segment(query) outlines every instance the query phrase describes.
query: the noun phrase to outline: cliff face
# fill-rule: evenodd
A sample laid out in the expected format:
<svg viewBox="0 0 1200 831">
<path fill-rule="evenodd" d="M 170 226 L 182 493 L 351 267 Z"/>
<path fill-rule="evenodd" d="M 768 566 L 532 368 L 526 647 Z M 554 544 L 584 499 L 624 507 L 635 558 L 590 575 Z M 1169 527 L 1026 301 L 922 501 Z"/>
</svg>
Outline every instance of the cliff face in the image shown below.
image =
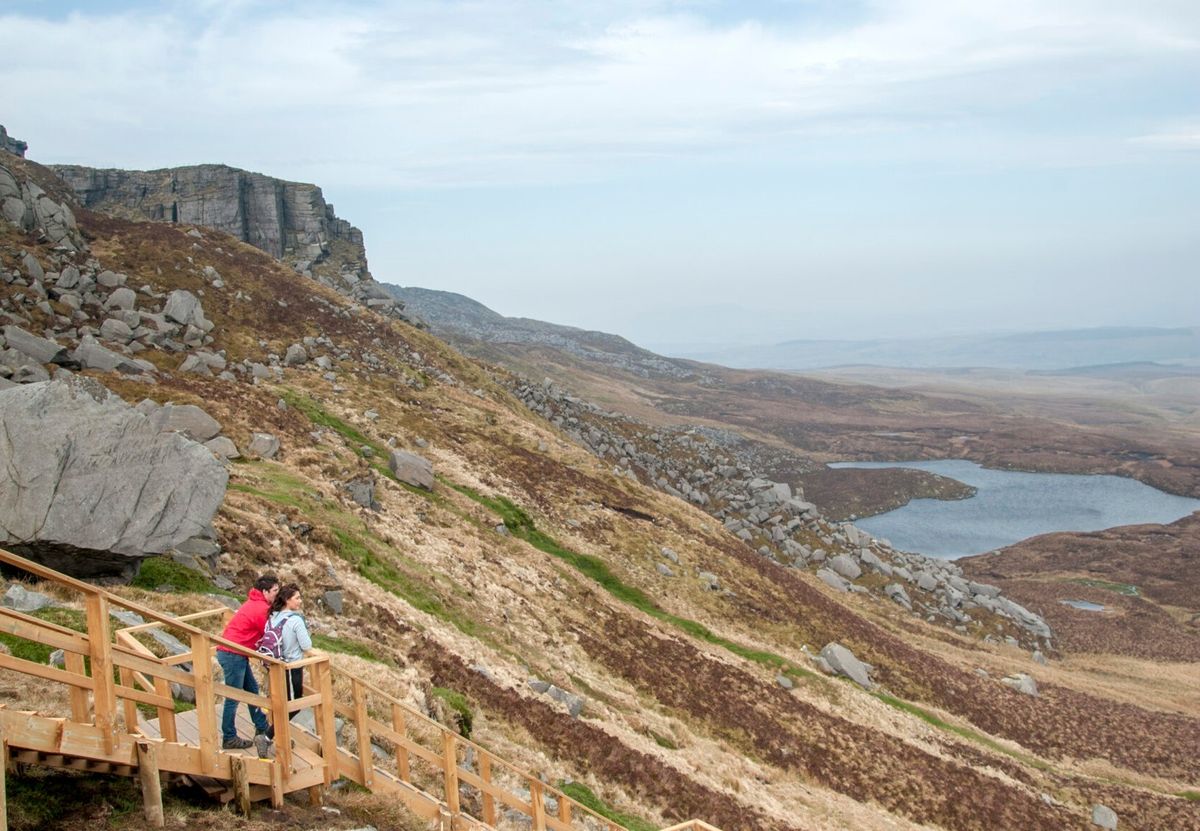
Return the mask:
<svg viewBox="0 0 1200 831">
<path fill-rule="evenodd" d="M 4 126 L 0 124 L 0 151 L 7 152 L 24 158 L 28 146 L 26 142 L 10 137 L 7 132 Z"/>
<path fill-rule="evenodd" d="M 129 219 L 191 224 L 212 228 L 230 234 L 278 258 L 305 275 L 334 288 L 371 307 L 383 310 L 403 308 L 373 279 L 368 269 L 362 231 L 335 215 L 333 205 L 326 202 L 319 186 L 291 182 L 223 165 L 203 165 L 147 171 L 100 169 L 74 165 L 56 165 L 51 168 L 76 191 L 84 207 Z"/>
</svg>

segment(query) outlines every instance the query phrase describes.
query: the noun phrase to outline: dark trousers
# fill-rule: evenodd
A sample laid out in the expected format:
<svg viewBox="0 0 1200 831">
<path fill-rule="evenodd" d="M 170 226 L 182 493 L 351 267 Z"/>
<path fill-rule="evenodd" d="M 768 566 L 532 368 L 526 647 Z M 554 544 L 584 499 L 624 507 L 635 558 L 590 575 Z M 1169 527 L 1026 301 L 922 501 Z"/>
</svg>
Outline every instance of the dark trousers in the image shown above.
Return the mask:
<svg viewBox="0 0 1200 831">
<path fill-rule="evenodd" d="M 287 684 L 287 698 L 289 701 L 303 696 L 303 667 L 285 670 L 285 677 Z M 274 739 L 274 724 L 267 731 L 268 738 Z"/>
<path fill-rule="evenodd" d="M 256 680 L 250 666 L 248 656 L 217 649 L 216 656 L 224 676 L 224 683 L 228 686 L 258 695 L 259 690 Z M 237 737 L 235 718 L 238 701 L 226 697 L 224 704 L 221 725 L 223 740 L 229 740 Z M 247 705 L 257 732 L 267 731 L 268 723 L 266 716 L 258 707 Z"/>
</svg>

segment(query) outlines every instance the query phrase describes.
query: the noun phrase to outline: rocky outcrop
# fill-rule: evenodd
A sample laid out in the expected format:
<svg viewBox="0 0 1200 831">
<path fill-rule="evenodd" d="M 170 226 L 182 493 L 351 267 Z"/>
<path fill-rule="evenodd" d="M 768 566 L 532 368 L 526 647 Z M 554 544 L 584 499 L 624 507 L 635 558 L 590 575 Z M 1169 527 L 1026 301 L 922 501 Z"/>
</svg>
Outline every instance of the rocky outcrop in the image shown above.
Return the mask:
<svg viewBox="0 0 1200 831">
<path fill-rule="evenodd" d="M 80 233 L 71 206 L 65 202 L 57 200 L 36 183 L 16 173 L 6 165 L 0 163 L 0 216 L 23 231 L 36 233 L 40 241 L 47 242 L 60 251 L 75 252 L 87 250 L 87 246 Z"/>
<path fill-rule="evenodd" d="M 789 468 L 778 452 L 730 431 L 710 428 L 652 426 L 622 414 L 605 410 L 564 391 L 548 379 L 539 384 L 517 378 L 513 392 L 529 408 L 542 415 L 597 456 L 612 464 L 614 473 L 643 482 L 696 505 L 722 522 L 725 529 L 762 555 L 788 566 L 806 569 L 835 591 L 875 594 L 931 622 L 951 626 L 962 632 L 974 631 L 990 642 L 997 639 L 996 623 L 1011 627 L 1013 643 L 1023 641 L 1032 646 L 1049 642 L 1052 632 L 1041 617 L 1002 595 L 995 586 L 967 580 L 956 563 L 893 549 L 887 541 L 875 539 L 850 523 L 831 522 L 790 483 L 773 481 L 759 471 Z M 888 581 L 880 586 L 879 575 Z"/>
<path fill-rule="evenodd" d="M 131 573 L 141 557 L 162 553 L 196 536 L 212 536 L 211 521 L 224 496 L 228 475 L 223 465 L 203 446 L 179 434 L 160 431 L 153 421 L 93 380 L 75 377 L 0 390 L 0 529 L 0 544 L 59 570 L 83 576 Z"/>
<path fill-rule="evenodd" d="M 368 269 L 362 231 L 337 216 L 317 185 L 293 182 L 227 166 L 211 164 L 146 171 L 100 169 L 74 165 L 49 166 L 74 190 L 85 207 L 129 219 L 192 224 L 225 232 L 262 250 L 308 276 L 380 312 L 398 312 L 404 307 L 373 279 Z"/>
<path fill-rule="evenodd" d="M 28 146 L 26 142 L 10 137 L 5 127 L 0 124 L 0 151 L 6 152 L 24 158 Z"/>
</svg>

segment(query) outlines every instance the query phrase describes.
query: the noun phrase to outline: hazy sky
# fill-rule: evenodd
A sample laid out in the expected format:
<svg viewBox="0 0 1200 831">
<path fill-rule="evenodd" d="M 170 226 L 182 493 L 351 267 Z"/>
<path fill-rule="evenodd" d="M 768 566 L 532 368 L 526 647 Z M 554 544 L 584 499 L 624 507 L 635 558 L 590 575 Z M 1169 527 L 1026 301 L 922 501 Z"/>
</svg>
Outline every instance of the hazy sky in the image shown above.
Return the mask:
<svg viewBox="0 0 1200 831">
<path fill-rule="evenodd" d="M 0 119 L 38 161 L 138 168 L 221 162 L 320 185 L 340 215 L 364 229 L 372 272 L 381 281 L 459 291 L 504 313 L 623 333 L 644 344 L 943 334 L 979 330 L 1126 324 L 1200 325 L 1200 3 L 1195 0 L 933 0 L 712 2 L 680 0 L 413 2 L 49 2 L 7 0 L 0 8 Z"/>
</svg>

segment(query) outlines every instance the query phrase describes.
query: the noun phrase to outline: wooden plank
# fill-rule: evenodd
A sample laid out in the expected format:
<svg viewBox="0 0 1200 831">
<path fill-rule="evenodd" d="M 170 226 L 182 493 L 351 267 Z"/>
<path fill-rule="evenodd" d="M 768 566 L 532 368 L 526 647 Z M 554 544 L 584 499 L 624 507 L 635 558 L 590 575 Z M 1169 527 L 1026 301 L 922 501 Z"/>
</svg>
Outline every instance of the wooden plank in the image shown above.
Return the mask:
<svg viewBox="0 0 1200 831">
<path fill-rule="evenodd" d="M 373 757 L 371 746 L 371 730 L 364 687 L 361 680 L 351 675 L 352 692 L 354 711 L 354 722 L 357 732 L 358 752 L 360 768 L 361 784 L 370 790 L 373 786 L 374 778 L 374 770 Z"/>
<path fill-rule="evenodd" d="M 327 788 L 339 777 L 339 760 L 336 741 L 336 725 L 334 709 L 334 696 L 332 684 L 332 666 L 327 657 L 324 662 L 314 666 L 315 677 L 322 699 L 322 703 L 313 715 L 320 741 L 321 752 L 325 769 L 325 784 Z"/>
<path fill-rule="evenodd" d="M 125 699 L 127 706 L 137 703 L 141 703 L 161 708 L 170 707 L 173 711 L 174 701 L 170 696 L 161 696 L 156 693 L 138 689 L 131 686 L 125 686 L 124 682 L 114 688 L 118 698 Z M 132 715 L 134 727 L 137 722 L 136 706 Z M 122 673 L 128 671 L 123 669 Z"/>
<path fill-rule="evenodd" d="M 401 743 L 396 743 L 395 754 L 398 775 L 400 780 L 406 782 L 411 781 L 411 774 L 408 749 Z M 391 703 L 392 717 L 392 727 L 397 735 L 407 737 L 407 732 L 404 708 L 394 701 Z"/>
<path fill-rule="evenodd" d="M 277 758 L 271 765 L 270 790 L 271 793 L 270 800 L 272 807 L 276 809 L 282 808 L 284 799 L 283 778 L 283 773 L 282 766 Z"/>
<path fill-rule="evenodd" d="M 68 652 L 86 652 L 88 648 L 86 637 L 77 632 L 20 612 L 0 607 L 0 632 L 9 634 Z"/>
<path fill-rule="evenodd" d="M 89 650 L 93 683 L 94 723 L 103 733 L 106 751 L 112 752 L 116 744 L 116 699 L 114 689 L 112 647 L 110 641 L 109 605 L 107 595 L 91 589 L 86 600 Z"/>
<path fill-rule="evenodd" d="M 558 818 L 565 826 L 571 826 L 572 808 L 572 801 L 560 792 L 556 792 L 558 804 Z"/>
<path fill-rule="evenodd" d="M 86 690 L 92 689 L 94 685 L 92 678 L 85 675 L 81 675 L 54 667 L 0 653 L 0 669 L 7 669 L 48 680 Z"/>
<path fill-rule="evenodd" d="M 494 796 L 488 791 L 491 784 L 491 755 L 485 752 L 479 755 L 480 778 L 484 787 L 480 788 L 482 795 L 483 822 L 490 826 L 496 826 L 497 819 Z"/>
<path fill-rule="evenodd" d="M 142 693 L 134 688 L 134 674 L 132 670 L 123 667 L 118 670 L 120 682 L 114 689 L 116 697 L 123 700 L 122 706 L 125 726 L 125 732 L 131 733 L 136 731 L 138 722 L 137 700 L 133 697 Z"/>
<path fill-rule="evenodd" d="M 7 831 L 8 827 L 7 816 L 7 807 L 6 782 L 10 760 L 10 756 L 7 738 L 0 731 L 0 758 L 3 762 L 3 768 L 0 768 L 0 831 Z"/>
<path fill-rule="evenodd" d="M 289 715 L 288 711 L 286 670 L 283 664 L 272 664 L 268 667 L 270 690 L 270 715 L 274 733 L 276 760 L 281 767 L 283 788 L 290 791 L 289 778 L 292 771 L 292 756 Z"/>
<path fill-rule="evenodd" d="M 392 742 L 412 755 L 424 760 L 436 769 L 440 769 L 442 764 L 442 757 L 440 753 L 428 749 L 404 735 L 398 733 L 382 723 L 372 720 L 371 724 L 373 732 L 382 738 Z"/>
<path fill-rule="evenodd" d="M 447 729 L 442 735 L 443 740 L 442 745 L 443 770 L 445 793 L 445 801 L 451 813 L 455 818 L 460 812 L 460 801 L 457 756 L 457 736 Z"/>
<path fill-rule="evenodd" d="M 546 819 L 543 784 L 540 780 L 531 777 L 528 781 L 530 790 L 532 814 L 532 831 L 546 831 Z"/>
<path fill-rule="evenodd" d="M 216 702 L 212 672 L 212 653 L 211 642 L 208 635 L 203 633 L 194 633 L 191 637 L 191 651 L 195 657 L 192 674 L 194 687 L 196 692 L 196 720 L 201 763 L 204 772 L 214 771 L 217 767 L 218 750 L 220 742 L 219 727 L 216 716 Z"/>
<path fill-rule="evenodd" d="M 161 828 L 165 827 L 165 820 L 162 801 L 161 784 L 157 755 L 157 745 L 145 740 L 136 742 L 138 769 L 138 774 L 142 792 L 144 813 L 146 820 L 152 827 Z"/>
<path fill-rule="evenodd" d="M 235 755 L 230 759 L 234 796 L 234 800 L 239 811 L 243 816 L 249 818 L 251 814 L 250 789 L 244 756 Z"/>
<path fill-rule="evenodd" d="M 320 693 L 293 699 L 287 703 L 287 709 L 290 714 L 320 704 L 322 700 Z"/>
</svg>

